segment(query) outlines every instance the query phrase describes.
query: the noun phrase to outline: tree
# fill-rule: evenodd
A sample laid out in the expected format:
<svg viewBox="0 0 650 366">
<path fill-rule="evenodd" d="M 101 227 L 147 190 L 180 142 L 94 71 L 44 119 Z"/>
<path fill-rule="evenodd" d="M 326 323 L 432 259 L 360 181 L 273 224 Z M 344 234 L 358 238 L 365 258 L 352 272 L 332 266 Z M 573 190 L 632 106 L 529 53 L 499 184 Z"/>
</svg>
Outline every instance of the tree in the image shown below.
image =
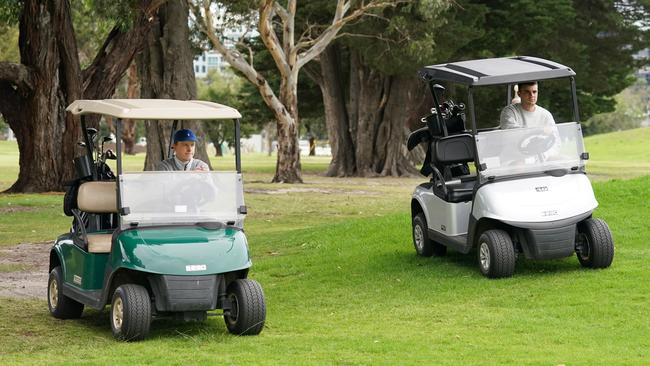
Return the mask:
<svg viewBox="0 0 650 366">
<path fill-rule="evenodd" d="M 161 6 L 156 19 L 146 41 L 146 46 L 141 55 L 137 59 L 141 84 L 141 98 L 191 100 L 196 98 L 196 84 L 192 62 L 193 54 L 189 40 L 189 28 L 188 23 L 189 9 L 186 1 L 169 1 Z M 147 141 L 147 152 L 144 169 L 153 170 L 156 164 L 167 157 L 167 148 L 171 131 L 172 121 L 146 121 Z M 207 153 L 204 139 L 198 139 L 196 150 L 196 157 L 204 161 L 210 166 L 209 158 Z M 179 128 L 190 128 L 199 136 L 203 135 L 201 125 L 195 121 L 181 121 Z"/>
<path fill-rule="evenodd" d="M 64 182 L 74 178 L 74 168 L 70 163 L 75 156 L 76 142 L 80 139 L 79 119 L 66 112 L 65 107 L 77 99 L 102 99 L 111 97 L 117 84 L 140 48 L 150 28 L 150 21 L 162 1 L 142 0 L 135 2 L 135 8 L 128 7 L 130 0 L 112 4 L 121 7 L 130 26 L 126 29 L 124 20 L 113 27 L 90 65 L 82 69 L 68 0 L 17 0 L 1 4 L 5 22 L 18 20 L 20 34 L 19 39 L 20 63 L 0 62 L 0 111 L 16 135 L 19 149 L 20 168 L 18 180 L 8 189 L 12 192 L 36 192 L 61 190 Z"/>
<path fill-rule="evenodd" d="M 262 0 L 257 12 L 259 36 L 272 56 L 281 79 L 277 93 L 271 87 L 264 76 L 257 71 L 250 56 L 247 61 L 241 53 L 226 46 L 220 34 L 216 32 L 211 8 L 212 2 L 205 0 L 190 1 L 193 5 L 195 19 L 201 30 L 209 39 L 213 47 L 224 56 L 231 66 L 243 73 L 249 81 L 257 87 L 266 104 L 273 112 L 277 122 L 278 148 L 276 172 L 272 182 L 302 182 L 298 141 L 299 127 L 298 98 L 297 89 L 299 72 L 309 62 L 318 56 L 335 38 L 343 26 L 361 17 L 372 9 L 393 6 L 400 1 L 376 1 L 362 2 L 352 10 L 352 1 L 338 0 L 334 14 L 329 25 L 315 24 L 301 30 L 303 34 L 296 39 L 297 0 L 288 0 L 286 8 L 274 0 Z M 274 26 L 276 20 L 280 23 Z"/>
<path fill-rule="evenodd" d="M 514 55 L 529 55 L 550 59 L 569 66 L 576 72 L 581 117 L 584 121 L 594 114 L 613 111 L 615 107 L 615 101 L 613 97 L 634 81 L 630 76 L 641 64 L 632 56 L 640 50 L 650 45 L 648 8 L 650 2 L 630 0 L 617 1 L 609 0 L 491 0 L 487 1 L 466 1 L 466 3 L 484 7 L 486 11 L 485 20 L 480 26 L 484 31 L 483 36 L 477 38 L 457 52 L 458 58 L 498 57 Z M 570 106 L 548 97 L 558 92 L 557 88 L 548 89 L 544 86 L 539 102 L 555 113 L 566 115 Z"/>
<path fill-rule="evenodd" d="M 425 65 L 443 61 L 469 41 L 481 35 L 481 31 L 475 27 L 485 13 L 478 7 L 451 7 L 448 1 L 429 0 L 404 3 L 399 6 L 378 11 L 376 16 L 345 29 L 346 37 L 328 47 L 320 56 L 320 72 L 316 77 L 322 91 L 329 135 L 333 158 L 327 172 L 328 176 L 362 176 L 411 175 L 417 172 L 407 152 L 405 145 L 410 126 L 431 107 L 424 84 L 416 78 L 417 69 Z"/>
</svg>

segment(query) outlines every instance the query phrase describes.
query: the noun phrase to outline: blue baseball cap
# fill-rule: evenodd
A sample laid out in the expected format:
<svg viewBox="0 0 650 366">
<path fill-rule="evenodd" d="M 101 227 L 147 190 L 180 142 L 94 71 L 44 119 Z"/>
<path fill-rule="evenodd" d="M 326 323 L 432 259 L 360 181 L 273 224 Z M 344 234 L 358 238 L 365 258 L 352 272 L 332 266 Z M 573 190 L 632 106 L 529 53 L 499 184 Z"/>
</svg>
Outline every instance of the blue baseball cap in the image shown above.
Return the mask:
<svg viewBox="0 0 650 366">
<path fill-rule="evenodd" d="M 182 141 L 197 141 L 196 137 L 192 130 L 188 129 L 182 129 L 175 132 L 174 137 L 174 143 Z"/>
</svg>

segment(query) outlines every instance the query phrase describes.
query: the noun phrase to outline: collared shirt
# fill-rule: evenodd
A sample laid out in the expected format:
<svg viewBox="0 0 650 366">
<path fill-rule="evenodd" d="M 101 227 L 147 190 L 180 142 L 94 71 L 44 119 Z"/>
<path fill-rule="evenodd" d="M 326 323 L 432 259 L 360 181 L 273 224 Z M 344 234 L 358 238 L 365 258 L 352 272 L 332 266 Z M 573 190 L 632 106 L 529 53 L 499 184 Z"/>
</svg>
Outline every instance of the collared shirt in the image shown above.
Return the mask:
<svg viewBox="0 0 650 366">
<path fill-rule="evenodd" d="M 192 159 L 188 162 L 184 162 L 180 160 L 175 156 L 174 157 L 164 160 L 157 164 L 156 170 L 165 171 L 188 171 L 197 170 L 200 168 L 207 171 L 209 168 L 207 164 L 201 160 L 197 159 Z"/>
</svg>

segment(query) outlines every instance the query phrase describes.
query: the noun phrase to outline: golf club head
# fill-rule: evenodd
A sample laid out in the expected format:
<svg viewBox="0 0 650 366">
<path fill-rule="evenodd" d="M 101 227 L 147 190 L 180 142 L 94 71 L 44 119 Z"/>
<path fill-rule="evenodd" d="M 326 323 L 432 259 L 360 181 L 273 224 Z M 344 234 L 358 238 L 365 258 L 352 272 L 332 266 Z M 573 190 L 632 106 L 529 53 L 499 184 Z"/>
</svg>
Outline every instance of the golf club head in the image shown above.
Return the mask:
<svg viewBox="0 0 650 366">
<path fill-rule="evenodd" d="M 81 141 L 80 140 L 77 144 L 78 146 L 84 148 L 86 146 L 85 142 Z"/>
<path fill-rule="evenodd" d="M 87 135 L 88 133 L 89 138 L 91 141 L 94 140 L 94 139 L 97 134 L 98 130 L 95 128 L 90 127 L 86 129 Z"/>
<path fill-rule="evenodd" d="M 110 149 L 109 149 L 103 154 L 105 155 L 105 159 L 114 160 L 118 159 L 117 158 L 116 154 Z"/>
</svg>

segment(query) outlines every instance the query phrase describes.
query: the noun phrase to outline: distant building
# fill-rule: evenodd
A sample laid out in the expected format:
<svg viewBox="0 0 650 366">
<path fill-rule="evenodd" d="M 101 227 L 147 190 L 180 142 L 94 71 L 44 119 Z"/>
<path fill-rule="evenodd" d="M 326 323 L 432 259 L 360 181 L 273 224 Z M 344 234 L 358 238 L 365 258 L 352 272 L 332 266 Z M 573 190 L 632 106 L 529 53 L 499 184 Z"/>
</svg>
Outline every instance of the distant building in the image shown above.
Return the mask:
<svg viewBox="0 0 650 366">
<path fill-rule="evenodd" d="M 645 59 L 648 64 L 648 66 L 646 66 L 640 69 L 635 73 L 638 78 L 641 79 L 645 79 L 650 85 L 650 48 L 641 51 L 637 54 L 635 55 L 635 59 L 639 60 L 644 59 Z"/>
<path fill-rule="evenodd" d="M 209 71 L 214 70 L 220 73 L 230 66 L 228 62 L 223 57 L 219 52 L 212 50 L 206 50 L 201 54 L 196 56 L 193 61 L 193 66 L 196 78 L 206 78 Z M 237 29 L 229 29 L 224 32 L 223 43 L 229 49 L 234 49 L 237 42 L 244 36 L 248 37 L 250 34 L 246 36 L 245 28 Z M 252 35 L 256 36 L 258 32 L 254 32 Z"/>
<path fill-rule="evenodd" d="M 222 55 L 218 52 L 214 51 L 205 51 L 200 55 L 194 58 L 193 65 L 196 78 L 206 78 L 209 71 L 213 70 L 217 70 L 219 73 L 223 72 L 224 68 L 231 66 L 224 60 Z"/>
</svg>

